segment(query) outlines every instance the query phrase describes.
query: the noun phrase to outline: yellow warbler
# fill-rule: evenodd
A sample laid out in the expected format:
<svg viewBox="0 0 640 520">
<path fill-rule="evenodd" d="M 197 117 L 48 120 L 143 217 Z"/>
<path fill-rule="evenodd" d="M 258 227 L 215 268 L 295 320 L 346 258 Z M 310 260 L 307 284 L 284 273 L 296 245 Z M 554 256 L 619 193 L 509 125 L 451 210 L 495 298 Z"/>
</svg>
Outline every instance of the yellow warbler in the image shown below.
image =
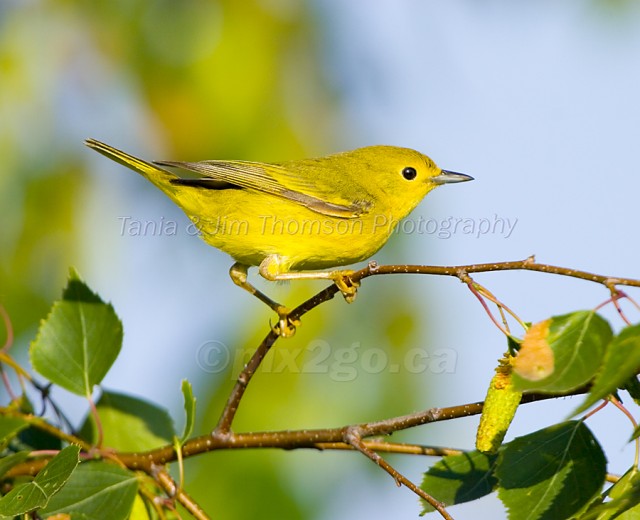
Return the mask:
<svg viewBox="0 0 640 520">
<path fill-rule="evenodd" d="M 200 231 L 203 240 L 233 257 L 236 262 L 229 271 L 233 281 L 256 296 L 279 314 L 281 334 L 292 333 L 294 329 L 287 319 L 288 310 L 260 292 L 246 281 L 249 266 L 259 266 L 260 275 L 269 280 L 316 279 L 334 280 L 349 302 L 355 297 L 356 288 L 349 278 L 352 271 L 337 270 L 313 271 L 352 264 L 369 258 L 385 244 L 398 223 L 412 211 L 425 196 L 438 185 L 473 180 L 469 175 L 442 170 L 429 158 L 414 150 L 389 146 L 372 146 L 319 158 L 268 164 L 248 161 L 147 162 L 93 139 L 87 139 L 87 146 L 141 174 L 168 195 L 186 214 Z M 174 167 L 196 173 L 198 178 L 182 178 L 159 166 Z"/>
</svg>

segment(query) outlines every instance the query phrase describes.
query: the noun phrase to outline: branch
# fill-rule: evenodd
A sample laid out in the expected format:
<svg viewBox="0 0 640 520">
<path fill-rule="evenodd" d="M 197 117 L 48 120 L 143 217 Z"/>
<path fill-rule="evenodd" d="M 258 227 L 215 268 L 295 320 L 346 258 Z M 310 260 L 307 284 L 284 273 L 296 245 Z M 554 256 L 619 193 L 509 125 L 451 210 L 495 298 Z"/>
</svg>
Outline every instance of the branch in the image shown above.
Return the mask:
<svg viewBox="0 0 640 520">
<path fill-rule="evenodd" d="M 294 449 L 343 450 L 354 449 L 343 441 L 347 431 L 358 428 L 363 438 L 385 435 L 430 423 L 456 419 L 481 414 L 483 402 L 467 404 L 443 408 L 436 408 L 375 422 L 350 425 L 338 428 L 272 431 L 260 432 L 207 434 L 190 439 L 183 446 L 181 455 L 185 458 L 212 451 L 236 449 L 276 448 L 290 450 Z M 116 458 L 129 469 L 153 473 L 153 467 L 176 461 L 178 457 L 172 444 L 145 452 L 125 452 L 112 454 L 112 458 Z M 431 448 L 408 444 L 382 442 L 376 440 L 363 442 L 371 449 L 376 451 L 441 456 L 461 452 L 447 448 Z M 7 478 L 21 475 L 34 475 L 47 464 L 47 457 L 18 464 L 6 473 Z M 585 394 L 589 388 L 585 386 L 569 393 L 559 394 L 524 394 L 520 404 L 526 404 L 543 400 Z"/>
<path fill-rule="evenodd" d="M 446 520 L 453 520 L 446 510 L 445 504 L 439 501 L 427 493 L 398 471 L 376 452 L 369 449 L 362 440 L 363 433 L 365 432 L 356 427 L 346 429 L 344 438 L 344 442 L 348 444 L 366 456 L 392 476 L 399 487 L 404 484 L 408 488 L 431 505 Z"/>
<path fill-rule="evenodd" d="M 524 260 L 454 266 L 391 265 L 379 266 L 374 262 L 370 262 L 368 266 L 354 273 L 350 278 L 355 282 L 374 275 L 397 274 L 423 274 L 447 276 L 462 278 L 466 275 L 474 273 L 519 270 L 526 270 L 571 277 L 605 285 L 608 289 L 617 285 L 640 287 L 640 280 L 636 279 L 606 276 L 579 270 L 546 264 L 536 263 L 534 255 Z"/>
<path fill-rule="evenodd" d="M 90 443 L 88 443 L 76 436 L 68 434 L 50 423 L 44 418 L 27 413 L 20 412 L 10 407 L 0 407 L 0 416 L 9 417 L 14 417 L 19 418 L 26 422 L 30 425 L 52 436 L 70 444 L 77 444 L 83 451 L 88 452 L 93 449 Z"/>
<path fill-rule="evenodd" d="M 270 349 L 279 337 L 278 333 L 271 329 L 240 373 L 227 401 L 217 425 L 211 435 L 221 435 L 230 433 L 232 423 L 238 408 L 239 404 L 250 381 Z M 337 286 L 333 284 L 315 295 L 293 310 L 289 315 L 290 320 L 297 320 L 305 314 L 322 303 L 331 299 L 339 290 Z"/>
</svg>

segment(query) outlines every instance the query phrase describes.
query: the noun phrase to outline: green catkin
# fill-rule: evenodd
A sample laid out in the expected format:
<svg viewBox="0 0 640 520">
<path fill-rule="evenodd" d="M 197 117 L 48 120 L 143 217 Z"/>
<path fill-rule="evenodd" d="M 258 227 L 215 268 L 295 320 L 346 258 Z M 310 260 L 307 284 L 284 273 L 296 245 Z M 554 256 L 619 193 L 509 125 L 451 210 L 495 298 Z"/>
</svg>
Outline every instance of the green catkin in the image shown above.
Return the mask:
<svg viewBox="0 0 640 520">
<path fill-rule="evenodd" d="M 522 396 L 522 392 L 517 391 L 513 388 L 511 377 L 513 356 L 506 354 L 500 361 L 495 370 L 495 374 L 490 383 L 485 400 L 476 438 L 476 447 L 478 451 L 488 454 L 495 454 L 498 450 L 514 417 Z"/>
</svg>

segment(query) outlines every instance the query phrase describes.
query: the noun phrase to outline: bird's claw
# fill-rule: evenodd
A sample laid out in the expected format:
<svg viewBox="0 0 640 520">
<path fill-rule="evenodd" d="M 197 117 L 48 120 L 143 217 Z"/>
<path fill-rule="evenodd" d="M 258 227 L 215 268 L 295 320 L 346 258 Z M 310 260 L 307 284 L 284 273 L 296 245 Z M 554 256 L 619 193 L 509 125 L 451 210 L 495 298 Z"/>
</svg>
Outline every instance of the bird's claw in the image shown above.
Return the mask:
<svg viewBox="0 0 640 520">
<path fill-rule="evenodd" d="M 282 306 L 278 306 L 278 308 L 273 310 L 277 312 L 279 319 L 277 324 L 272 326 L 272 330 L 281 337 L 286 338 L 292 337 L 296 331 L 296 327 L 300 325 L 300 320 L 290 318 L 289 314 L 291 311 L 286 307 Z"/>
<path fill-rule="evenodd" d="M 355 299 L 357 294 L 357 290 L 361 283 L 352 280 L 351 276 L 353 273 L 353 271 L 345 271 L 340 273 L 334 278 L 334 282 L 338 288 L 341 292 L 347 303 L 352 303 Z"/>
</svg>

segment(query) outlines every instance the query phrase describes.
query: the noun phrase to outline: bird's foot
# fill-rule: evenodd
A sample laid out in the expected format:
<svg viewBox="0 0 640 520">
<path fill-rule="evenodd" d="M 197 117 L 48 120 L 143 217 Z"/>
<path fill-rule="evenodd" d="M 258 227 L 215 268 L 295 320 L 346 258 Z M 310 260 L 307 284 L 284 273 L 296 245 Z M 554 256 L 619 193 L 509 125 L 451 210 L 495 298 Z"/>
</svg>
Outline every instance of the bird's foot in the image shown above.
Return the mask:
<svg viewBox="0 0 640 520">
<path fill-rule="evenodd" d="M 336 285 L 341 292 L 347 303 L 352 303 L 355 299 L 357 294 L 357 290 L 361 283 L 352 280 L 351 275 L 353 275 L 354 271 L 338 271 L 334 277 L 333 280 Z"/>
<path fill-rule="evenodd" d="M 297 326 L 299 326 L 301 322 L 297 319 L 293 319 L 289 316 L 291 311 L 287 307 L 280 305 L 273 309 L 278 315 L 279 319 L 277 324 L 272 326 L 272 330 L 281 337 L 286 338 L 294 336 L 296 331 Z"/>
</svg>

